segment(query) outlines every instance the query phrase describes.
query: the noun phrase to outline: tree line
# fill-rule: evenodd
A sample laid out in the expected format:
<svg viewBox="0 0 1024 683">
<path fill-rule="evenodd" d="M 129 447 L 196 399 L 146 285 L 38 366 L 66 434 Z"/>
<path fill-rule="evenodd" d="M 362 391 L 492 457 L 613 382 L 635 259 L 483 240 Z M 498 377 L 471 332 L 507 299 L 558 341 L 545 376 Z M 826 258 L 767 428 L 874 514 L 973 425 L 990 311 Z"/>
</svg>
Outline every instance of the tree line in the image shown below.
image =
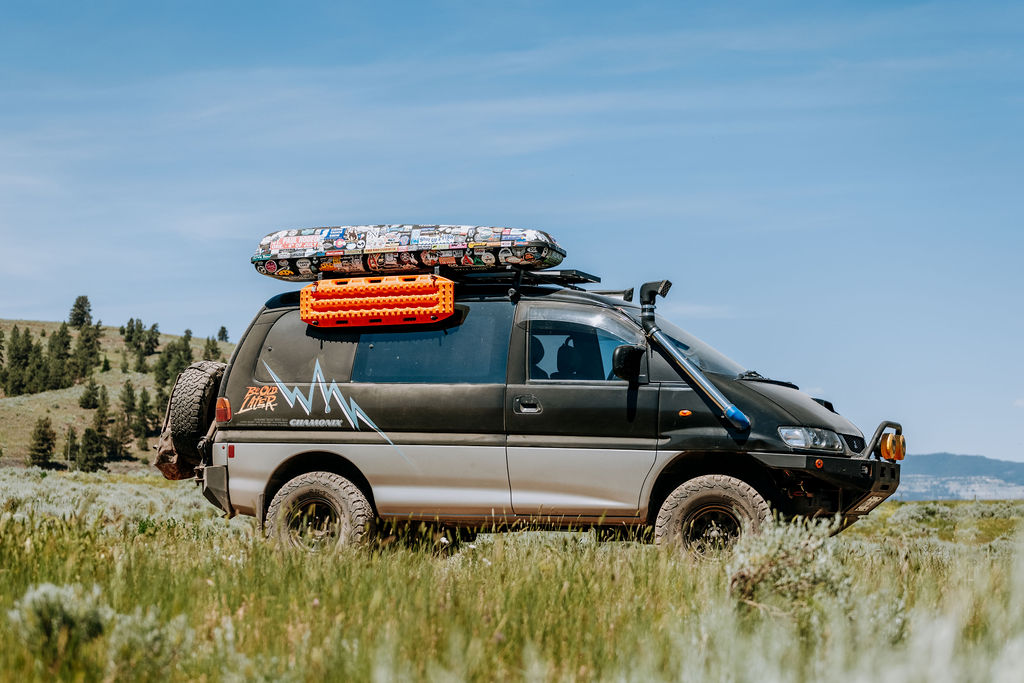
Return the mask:
<svg viewBox="0 0 1024 683">
<path fill-rule="evenodd" d="M 161 427 L 162 411 L 174 380 L 194 359 L 191 330 L 186 330 L 184 336 L 169 342 L 160 351 L 159 326 L 155 323 L 146 328 L 141 319 L 131 318 L 118 330 L 125 343 L 120 370 L 152 374 L 157 387 L 153 395 L 144 387 L 137 391 L 130 379 L 126 379 L 115 402 L 111 402 L 106 385 L 98 384 L 93 373 L 98 366 L 104 372 L 110 370 L 109 358 L 101 357 L 102 324 L 92 322 L 91 305 L 87 297 L 79 296 L 72 307 L 67 321 L 43 343 L 45 330 L 34 340 L 30 330 L 13 327 L 8 340 L 0 330 L 0 385 L 7 397 L 85 384 L 79 399 L 79 407 L 94 411 L 90 425 L 79 435 L 72 425 L 66 429 L 59 455 L 57 449 L 58 436 L 49 417 L 41 417 L 35 424 L 29 450 L 30 465 L 49 466 L 57 454 L 72 468 L 89 471 L 102 468 L 105 462 L 128 458 L 133 444 L 144 450 Z M 228 342 L 228 331 L 222 325 L 216 338 L 206 338 L 201 357 L 207 360 L 224 360 L 218 341 Z M 79 331 L 73 344 L 71 329 Z M 158 355 L 151 365 L 147 358 Z"/>
</svg>

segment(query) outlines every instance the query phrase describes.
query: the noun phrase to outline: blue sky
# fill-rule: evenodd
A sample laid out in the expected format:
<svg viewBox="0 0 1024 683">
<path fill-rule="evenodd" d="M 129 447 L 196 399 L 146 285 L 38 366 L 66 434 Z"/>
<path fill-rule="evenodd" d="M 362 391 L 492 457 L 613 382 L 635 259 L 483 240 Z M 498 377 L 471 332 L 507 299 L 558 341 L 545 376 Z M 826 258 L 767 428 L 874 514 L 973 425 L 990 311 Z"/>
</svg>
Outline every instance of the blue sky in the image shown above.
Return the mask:
<svg viewBox="0 0 1024 683">
<path fill-rule="evenodd" d="M 263 300 L 286 287 L 254 272 L 248 259 L 261 236 L 278 228 L 390 222 L 508 225 L 549 230 L 569 250 L 568 265 L 600 274 L 609 287 L 668 277 L 676 283 L 662 311 L 743 364 L 825 396 L 868 432 L 884 417 L 903 420 L 912 453 L 944 450 L 1024 460 L 1024 268 L 1024 54 L 1024 7 L 1008 3 L 517 3 L 118 3 L 6 3 L 0 9 L 0 230 L 7 253 L 0 318 L 62 319 L 77 294 L 89 294 L 96 315 L 113 325 L 138 316 L 168 331 L 211 335 L 223 323 L 236 338 Z"/>
</svg>

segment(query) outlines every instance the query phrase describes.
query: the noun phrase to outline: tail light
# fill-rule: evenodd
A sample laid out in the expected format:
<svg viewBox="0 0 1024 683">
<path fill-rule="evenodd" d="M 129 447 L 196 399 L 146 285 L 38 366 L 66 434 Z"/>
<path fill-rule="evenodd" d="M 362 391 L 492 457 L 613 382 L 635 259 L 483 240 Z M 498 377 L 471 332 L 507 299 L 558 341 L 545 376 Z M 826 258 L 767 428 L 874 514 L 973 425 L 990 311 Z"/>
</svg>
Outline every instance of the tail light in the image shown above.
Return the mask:
<svg viewBox="0 0 1024 683">
<path fill-rule="evenodd" d="M 231 406 L 229 400 L 225 397 L 217 398 L 215 418 L 218 423 L 226 423 L 230 421 L 232 416 Z"/>
</svg>

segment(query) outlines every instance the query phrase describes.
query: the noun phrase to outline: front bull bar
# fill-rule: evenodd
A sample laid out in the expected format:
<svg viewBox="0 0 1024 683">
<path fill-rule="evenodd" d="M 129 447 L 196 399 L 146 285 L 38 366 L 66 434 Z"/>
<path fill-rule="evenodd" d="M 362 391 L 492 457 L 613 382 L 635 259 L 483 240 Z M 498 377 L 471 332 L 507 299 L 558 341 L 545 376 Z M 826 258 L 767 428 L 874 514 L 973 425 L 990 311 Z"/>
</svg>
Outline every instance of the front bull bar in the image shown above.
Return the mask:
<svg viewBox="0 0 1024 683">
<path fill-rule="evenodd" d="M 875 453 L 878 448 L 883 435 L 886 429 L 892 428 L 896 435 L 902 435 L 903 428 L 900 423 L 892 421 L 882 421 L 878 426 L 875 431 L 872 438 L 865 447 L 858 457 L 865 459 L 870 459 L 871 455 Z"/>
</svg>

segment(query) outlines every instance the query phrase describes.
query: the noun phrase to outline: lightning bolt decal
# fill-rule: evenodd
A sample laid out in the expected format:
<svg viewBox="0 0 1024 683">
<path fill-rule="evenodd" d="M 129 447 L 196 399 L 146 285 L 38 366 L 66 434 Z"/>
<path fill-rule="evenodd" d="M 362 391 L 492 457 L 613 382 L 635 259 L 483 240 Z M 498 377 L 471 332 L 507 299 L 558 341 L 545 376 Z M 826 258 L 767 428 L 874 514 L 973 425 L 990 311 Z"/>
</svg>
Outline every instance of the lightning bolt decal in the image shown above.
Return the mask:
<svg viewBox="0 0 1024 683">
<path fill-rule="evenodd" d="M 297 402 L 304 410 L 307 415 L 311 414 L 313 399 L 318 388 L 325 402 L 325 413 L 331 413 L 332 398 L 336 402 L 348 423 L 356 430 L 360 430 L 360 421 L 372 429 L 400 453 L 402 452 L 353 399 L 346 399 L 336 382 L 332 381 L 328 384 L 317 358 L 307 394 L 303 394 L 298 385 L 294 388 L 288 388 L 267 363 L 262 362 L 287 403 L 292 408 Z"/>
</svg>

